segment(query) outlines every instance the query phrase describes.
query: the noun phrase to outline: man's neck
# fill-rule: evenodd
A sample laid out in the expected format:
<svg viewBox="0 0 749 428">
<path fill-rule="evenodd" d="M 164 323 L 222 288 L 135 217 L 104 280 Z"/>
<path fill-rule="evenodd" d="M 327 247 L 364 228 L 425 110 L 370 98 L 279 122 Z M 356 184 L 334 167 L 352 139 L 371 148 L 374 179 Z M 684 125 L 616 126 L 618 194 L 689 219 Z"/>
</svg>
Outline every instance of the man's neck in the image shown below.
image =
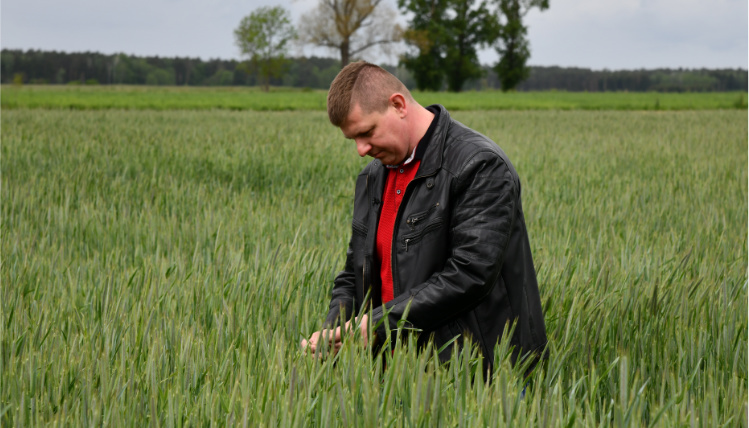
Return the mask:
<svg viewBox="0 0 749 428">
<path fill-rule="evenodd" d="M 417 103 L 414 103 L 414 107 L 411 111 L 413 116 L 412 121 L 412 129 L 410 137 L 410 148 L 408 156 L 411 156 L 419 142 L 424 136 L 428 130 L 434 118 L 434 113 L 431 112 Z"/>
</svg>

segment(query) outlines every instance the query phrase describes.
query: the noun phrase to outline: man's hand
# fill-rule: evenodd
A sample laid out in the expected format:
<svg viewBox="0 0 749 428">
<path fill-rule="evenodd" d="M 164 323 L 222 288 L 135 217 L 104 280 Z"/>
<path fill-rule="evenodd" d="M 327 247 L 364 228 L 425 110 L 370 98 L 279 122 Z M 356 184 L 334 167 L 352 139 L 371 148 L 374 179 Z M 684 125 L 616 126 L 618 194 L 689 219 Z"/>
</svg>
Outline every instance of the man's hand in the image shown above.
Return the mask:
<svg viewBox="0 0 749 428">
<path fill-rule="evenodd" d="M 302 350 L 309 353 L 315 357 L 321 358 L 324 351 L 337 353 L 342 345 L 340 327 L 338 327 L 334 330 L 330 329 L 324 329 L 313 333 L 308 340 L 302 339 L 301 344 Z"/>
<path fill-rule="evenodd" d="M 323 329 L 312 334 L 308 340 L 302 339 L 300 344 L 303 351 L 310 353 L 314 357 L 322 357 L 325 347 L 327 352 L 331 352 L 335 355 L 341 348 L 343 335 L 339 326 L 335 330 L 331 329 Z M 368 313 L 348 321 L 344 326 L 345 332 L 352 335 L 358 325 L 363 344 L 365 347 L 369 345 L 368 330 Z"/>
</svg>

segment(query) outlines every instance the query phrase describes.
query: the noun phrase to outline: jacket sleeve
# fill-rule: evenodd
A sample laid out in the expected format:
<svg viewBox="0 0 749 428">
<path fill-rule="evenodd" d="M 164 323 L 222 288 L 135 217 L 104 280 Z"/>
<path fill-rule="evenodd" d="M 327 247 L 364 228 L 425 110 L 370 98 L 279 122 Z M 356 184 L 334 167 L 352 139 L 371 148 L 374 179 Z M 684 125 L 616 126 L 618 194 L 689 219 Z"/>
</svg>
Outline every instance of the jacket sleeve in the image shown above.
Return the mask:
<svg viewBox="0 0 749 428">
<path fill-rule="evenodd" d="M 362 272 L 357 272 L 363 260 L 356 260 L 362 257 L 361 250 L 364 240 L 367 235 L 367 228 L 366 221 L 369 215 L 368 206 L 368 190 L 367 186 L 370 166 L 369 165 L 358 175 L 355 187 L 354 204 L 354 210 L 352 214 L 351 235 L 346 255 L 345 267 L 335 278 L 327 317 L 324 324 L 329 327 L 338 322 L 344 322 L 357 312 L 362 302 L 357 302 L 357 274 L 361 277 Z M 342 311 L 344 316 L 340 317 Z M 357 254 L 356 249 L 360 249 Z M 364 296 L 358 296 L 360 299 Z"/>
<path fill-rule="evenodd" d="M 353 261 L 354 253 L 352 249 L 355 231 L 352 231 L 352 235 L 347 252 L 345 266 L 343 271 L 339 272 L 335 279 L 328 314 L 324 324 L 327 328 L 335 325 L 339 322 L 342 324 L 350 318 L 354 312 L 355 308 L 354 302 L 355 300 L 355 286 L 356 282 L 353 267 Z M 343 311 L 345 319 L 338 319 Z"/>
<path fill-rule="evenodd" d="M 450 190 L 451 214 L 449 254 L 443 269 L 435 273 L 425 282 L 400 295 L 385 305 L 386 314 L 381 306 L 372 311 L 371 321 L 378 338 L 386 338 L 386 323 L 393 334 L 408 307 L 406 325 L 424 330 L 431 330 L 453 318 L 476 307 L 497 282 L 515 218 L 516 208 L 519 198 L 519 185 L 507 163 L 496 152 L 485 150 L 476 153 L 464 163 L 453 179 Z"/>
</svg>

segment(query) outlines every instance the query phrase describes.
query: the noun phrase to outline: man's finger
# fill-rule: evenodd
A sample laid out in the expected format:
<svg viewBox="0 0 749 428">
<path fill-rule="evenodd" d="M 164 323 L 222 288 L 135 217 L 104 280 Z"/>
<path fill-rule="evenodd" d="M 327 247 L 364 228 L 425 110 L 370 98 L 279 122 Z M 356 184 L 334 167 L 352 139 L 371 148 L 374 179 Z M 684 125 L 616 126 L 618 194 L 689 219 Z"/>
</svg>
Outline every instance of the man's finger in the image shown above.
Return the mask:
<svg viewBox="0 0 749 428">
<path fill-rule="evenodd" d="M 308 340 L 303 338 L 302 339 L 299 344 L 304 352 L 319 358 L 323 355 L 324 348 L 337 353 L 342 346 L 342 337 L 343 333 L 348 331 L 351 327 L 350 320 L 342 330 L 340 326 L 333 329 L 324 329 L 313 333 Z"/>
</svg>

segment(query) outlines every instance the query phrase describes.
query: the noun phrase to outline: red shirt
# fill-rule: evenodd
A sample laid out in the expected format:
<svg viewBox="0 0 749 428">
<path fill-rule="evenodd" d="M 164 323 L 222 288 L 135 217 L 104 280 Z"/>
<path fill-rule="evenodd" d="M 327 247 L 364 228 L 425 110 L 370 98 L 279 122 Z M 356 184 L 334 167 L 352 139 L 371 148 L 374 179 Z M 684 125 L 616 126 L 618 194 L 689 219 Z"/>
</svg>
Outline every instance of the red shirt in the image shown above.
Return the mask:
<svg viewBox="0 0 749 428">
<path fill-rule="evenodd" d="M 383 304 L 393 299 L 392 249 L 392 240 L 397 213 L 407 187 L 414 177 L 421 161 L 416 159 L 405 165 L 401 165 L 395 168 L 390 168 L 387 176 L 382 199 L 383 204 L 377 232 L 376 249 L 380 262 L 381 291 Z"/>
</svg>

